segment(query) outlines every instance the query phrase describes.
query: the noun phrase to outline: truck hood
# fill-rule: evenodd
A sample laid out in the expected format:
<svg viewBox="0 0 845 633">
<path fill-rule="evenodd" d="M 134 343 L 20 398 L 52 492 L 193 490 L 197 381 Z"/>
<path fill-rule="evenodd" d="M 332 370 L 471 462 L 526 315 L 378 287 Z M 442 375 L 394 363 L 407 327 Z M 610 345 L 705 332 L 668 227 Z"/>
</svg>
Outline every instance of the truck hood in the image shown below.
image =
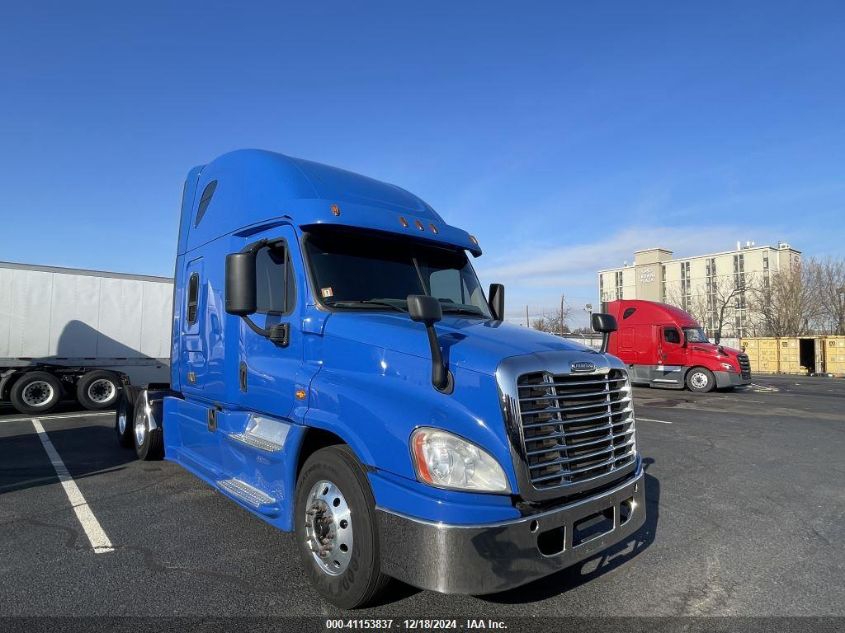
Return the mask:
<svg viewBox="0 0 845 633">
<path fill-rule="evenodd" d="M 598 352 L 582 344 L 529 328 L 491 320 L 484 320 L 446 315 L 435 327 L 444 357 L 450 367 L 458 367 L 493 375 L 502 358 L 539 352 L 556 351 Z M 328 337 L 339 337 L 372 346 L 427 359 L 431 357 L 424 325 L 412 321 L 407 315 L 387 313 L 369 313 L 335 312 L 325 322 L 324 335 Z"/>
<path fill-rule="evenodd" d="M 742 353 L 740 350 L 710 343 L 690 343 L 689 346 L 690 351 L 722 357 L 727 356 L 733 359 L 736 359 L 738 355 Z"/>
</svg>

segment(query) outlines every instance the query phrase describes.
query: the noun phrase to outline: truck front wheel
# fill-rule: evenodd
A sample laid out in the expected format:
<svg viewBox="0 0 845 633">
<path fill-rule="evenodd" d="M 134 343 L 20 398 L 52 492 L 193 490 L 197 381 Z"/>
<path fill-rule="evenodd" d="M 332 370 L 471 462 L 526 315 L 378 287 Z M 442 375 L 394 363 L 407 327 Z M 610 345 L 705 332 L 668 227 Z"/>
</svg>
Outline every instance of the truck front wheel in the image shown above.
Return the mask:
<svg viewBox="0 0 845 633">
<path fill-rule="evenodd" d="M 710 392 L 715 386 L 715 377 L 711 371 L 702 367 L 694 367 L 687 373 L 686 380 L 686 384 L 690 391 L 697 392 Z"/>
<path fill-rule="evenodd" d="M 341 608 L 350 609 L 361 607 L 373 601 L 390 579 L 381 573 L 381 565 L 374 499 L 364 470 L 349 447 L 339 445 L 318 450 L 307 459 L 297 481 L 294 518 L 297 542 L 306 573 L 317 590 L 323 597 Z"/>
</svg>

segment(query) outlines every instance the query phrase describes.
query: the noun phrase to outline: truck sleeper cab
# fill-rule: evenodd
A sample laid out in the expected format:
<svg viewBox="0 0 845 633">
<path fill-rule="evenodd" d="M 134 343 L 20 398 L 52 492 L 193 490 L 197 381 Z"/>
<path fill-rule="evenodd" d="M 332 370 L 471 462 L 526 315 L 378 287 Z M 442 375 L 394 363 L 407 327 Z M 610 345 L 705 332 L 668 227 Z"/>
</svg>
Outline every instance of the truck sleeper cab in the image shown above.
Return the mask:
<svg viewBox="0 0 845 633">
<path fill-rule="evenodd" d="M 704 331 L 692 316 L 677 307 L 665 304 L 641 300 L 617 300 L 608 303 L 606 309 L 617 321 L 619 329 L 610 335 L 608 350 L 628 365 L 633 383 L 643 383 L 655 387 L 682 389 L 686 387 L 691 391 L 708 392 L 716 388 L 731 388 L 751 383 L 750 360 L 742 351 L 710 343 Z"/>
<path fill-rule="evenodd" d="M 435 591 L 482 594 L 516 587 L 566 567 L 632 535 L 645 521 L 643 476 L 627 369 L 617 358 L 560 338 L 503 322 L 503 287 L 493 284 L 487 299 L 468 258 L 482 254 L 476 238 L 448 224 L 425 202 L 402 189 L 338 169 L 265 151 L 243 149 L 191 170 L 185 183 L 176 263 L 170 384 L 128 389 L 117 410 L 115 426 L 121 445 L 133 446 L 141 459 L 164 457 L 179 464 L 252 513 L 283 531 L 294 531 L 306 573 L 320 594 L 339 606 L 350 609 L 370 602 L 390 576 Z M 601 329 L 610 332 L 613 319 L 598 319 Z"/>
</svg>

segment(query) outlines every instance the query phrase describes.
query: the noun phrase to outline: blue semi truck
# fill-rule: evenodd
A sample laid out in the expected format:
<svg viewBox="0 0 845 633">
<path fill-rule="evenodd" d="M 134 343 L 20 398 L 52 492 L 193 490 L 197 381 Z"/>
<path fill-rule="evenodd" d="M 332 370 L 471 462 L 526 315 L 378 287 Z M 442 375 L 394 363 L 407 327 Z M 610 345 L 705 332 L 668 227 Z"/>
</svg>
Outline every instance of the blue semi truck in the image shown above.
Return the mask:
<svg viewBox="0 0 845 633">
<path fill-rule="evenodd" d="M 318 592 L 340 607 L 353 608 L 370 603 L 391 577 L 434 591 L 474 594 L 496 593 L 541 578 L 626 539 L 642 525 L 645 515 L 643 470 L 636 444 L 631 388 L 626 368 L 616 357 L 553 336 L 504 322 L 504 287 L 493 283 L 486 296 L 468 258 L 482 255 L 477 238 L 447 223 L 423 200 L 400 188 L 336 168 L 265 151 L 241 149 L 190 171 L 184 185 L 175 272 L 170 383 L 126 387 L 117 406 L 115 426 L 119 442 L 145 460 L 164 458 L 176 462 L 255 515 L 282 530 L 295 532 L 305 571 Z M 607 335 L 616 328 L 613 317 L 597 314 L 593 326 Z"/>
</svg>

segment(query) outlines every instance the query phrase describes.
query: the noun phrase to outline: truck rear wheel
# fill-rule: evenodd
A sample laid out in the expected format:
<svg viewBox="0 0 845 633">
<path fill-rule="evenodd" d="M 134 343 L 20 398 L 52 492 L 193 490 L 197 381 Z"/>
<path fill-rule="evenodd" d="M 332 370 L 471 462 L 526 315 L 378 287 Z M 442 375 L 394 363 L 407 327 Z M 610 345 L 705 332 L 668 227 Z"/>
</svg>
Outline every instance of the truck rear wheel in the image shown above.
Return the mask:
<svg viewBox="0 0 845 633">
<path fill-rule="evenodd" d="M 85 373 L 77 382 L 77 399 L 82 406 L 89 410 L 99 410 L 106 409 L 114 405 L 118 400 L 121 388 L 120 381 L 114 373 L 102 370 L 96 370 Z"/>
<path fill-rule="evenodd" d="M 711 371 L 702 367 L 694 367 L 686 374 L 686 384 L 690 391 L 697 392 L 710 392 L 715 386 L 715 377 Z"/>
<path fill-rule="evenodd" d="M 10 401 L 16 410 L 25 414 L 43 414 L 48 412 L 56 406 L 61 399 L 62 388 L 59 380 L 50 373 L 41 371 L 34 371 L 23 374 L 13 385 L 10 392 Z"/>
<path fill-rule="evenodd" d="M 298 546 L 306 573 L 319 593 L 333 604 L 346 609 L 362 607 L 373 601 L 390 579 L 381 572 L 381 565 L 374 499 L 364 470 L 349 447 L 340 445 L 318 450 L 307 459 L 297 480 L 294 521 Z"/>
<path fill-rule="evenodd" d="M 134 404 L 134 412 L 132 429 L 134 446 L 139 459 L 149 461 L 162 459 L 164 455 L 163 444 L 163 434 L 161 426 L 161 418 L 162 404 L 161 400 L 151 398 L 147 389 L 142 389 L 138 394 Z"/>
<path fill-rule="evenodd" d="M 133 404 L 130 400 L 130 396 L 128 392 L 122 391 L 119 397 L 115 413 L 115 428 L 120 446 L 127 448 L 133 448 Z"/>
</svg>

